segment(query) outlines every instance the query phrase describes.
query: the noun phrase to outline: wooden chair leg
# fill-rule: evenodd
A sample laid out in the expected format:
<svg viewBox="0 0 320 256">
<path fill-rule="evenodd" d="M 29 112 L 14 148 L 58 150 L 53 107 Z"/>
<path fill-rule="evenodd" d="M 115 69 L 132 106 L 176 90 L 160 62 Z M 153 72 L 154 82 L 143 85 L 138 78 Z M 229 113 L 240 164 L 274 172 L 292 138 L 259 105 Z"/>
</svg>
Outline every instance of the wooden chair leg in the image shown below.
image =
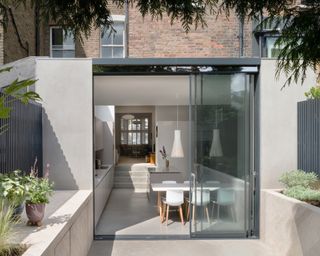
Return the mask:
<svg viewBox="0 0 320 256">
<path fill-rule="evenodd" d="M 166 208 L 167 208 L 166 211 L 166 225 L 168 225 L 168 221 L 169 211 L 169 205 L 167 205 Z"/>
<path fill-rule="evenodd" d="M 182 206 L 180 206 L 179 209 L 181 221 L 184 226 L 184 220 L 183 215 Z"/>
<path fill-rule="evenodd" d="M 193 205 L 192 219 L 193 224 L 195 224 L 195 207 L 197 206 Z"/>
<path fill-rule="evenodd" d="M 187 221 L 191 220 L 190 219 L 190 206 L 188 203 L 187 208 Z"/>
<path fill-rule="evenodd" d="M 208 206 L 206 206 L 205 209 L 208 223 L 210 223 L 209 213 L 208 208 Z"/>
<path fill-rule="evenodd" d="M 159 207 L 160 221 L 162 224 L 163 220 L 163 204 L 160 204 Z"/>
</svg>

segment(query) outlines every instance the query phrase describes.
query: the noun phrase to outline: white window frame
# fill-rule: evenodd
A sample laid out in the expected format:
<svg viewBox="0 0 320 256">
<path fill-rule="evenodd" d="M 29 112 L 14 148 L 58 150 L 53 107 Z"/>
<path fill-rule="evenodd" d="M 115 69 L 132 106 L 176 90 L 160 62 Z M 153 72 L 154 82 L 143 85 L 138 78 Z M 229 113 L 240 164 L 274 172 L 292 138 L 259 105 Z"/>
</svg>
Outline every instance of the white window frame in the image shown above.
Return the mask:
<svg viewBox="0 0 320 256">
<path fill-rule="evenodd" d="M 115 22 L 122 22 L 124 26 L 123 33 L 123 44 L 121 45 L 112 45 L 114 44 L 103 45 L 102 43 L 101 32 L 100 35 L 100 58 L 109 58 L 107 57 L 103 57 L 102 54 L 102 48 L 105 47 L 111 47 L 109 48 L 118 47 L 123 47 L 123 58 L 127 57 L 126 56 L 126 29 L 127 31 L 126 22 L 126 16 L 124 15 L 111 15 L 112 20 Z M 103 29 L 102 27 L 101 31 L 102 33 L 102 29 Z M 112 56 L 111 58 L 113 58 Z"/>
<path fill-rule="evenodd" d="M 53 53 L 52 37 L 52 30 L 55 29 L 63 29 L 59 26 L 50 26 L 50 57 L 53 57 L 53 56 L 52 52 Z M 58 50 L 58 51 L 61 50 L 61 51 L 68 50 L 73 50 L 75 53 L 75 43 L 74 41 L 73 48 L 69 49 L 54 49 L 55 51 Z M 54 58 L 58 58 L 56 57 L 54 57 Z"/>
</svg>

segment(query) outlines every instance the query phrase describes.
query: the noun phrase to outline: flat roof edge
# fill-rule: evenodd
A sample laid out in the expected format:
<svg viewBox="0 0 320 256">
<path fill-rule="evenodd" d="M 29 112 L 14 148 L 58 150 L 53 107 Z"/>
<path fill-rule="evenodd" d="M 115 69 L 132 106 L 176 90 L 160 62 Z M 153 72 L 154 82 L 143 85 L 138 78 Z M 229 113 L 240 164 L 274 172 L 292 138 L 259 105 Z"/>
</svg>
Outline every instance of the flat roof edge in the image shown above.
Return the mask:
<svg viewBox="0 0 320 256">
<path fill-rule="evenodd" d="M 261 60 L 260 58 L 93 58 L 92 61 L 93 65 L 114 66 L 146 66 L 150 65 L 169 66 L 195 66 L 193 65 L 202 66 L 210 65 L 217 66 L 260 66 Z"/>
</svg>

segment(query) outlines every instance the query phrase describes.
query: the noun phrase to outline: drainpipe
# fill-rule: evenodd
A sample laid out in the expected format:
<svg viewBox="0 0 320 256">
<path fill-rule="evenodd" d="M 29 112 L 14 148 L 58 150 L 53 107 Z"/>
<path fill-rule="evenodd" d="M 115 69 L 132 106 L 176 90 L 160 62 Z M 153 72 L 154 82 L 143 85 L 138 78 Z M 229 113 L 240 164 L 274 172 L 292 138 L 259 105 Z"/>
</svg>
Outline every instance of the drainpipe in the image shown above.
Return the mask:
<svg viewBox="0 0 320 256">
<path fill-rule="evenodd" d="M 35 1 L 35 8 L 34 12 L 35 18 L 35 54 L 36 56 L 40 56 L 40 26 L 39 9 L 39 2 L 37 1 Z"/>
<path fill-rule="evenodd" d="M 239 20 L 239 57 L 243 57 L 244 55 L 244 18 L 240 17 Z"/>
<path fill-rule="evenodd" d="M 128 58 L 129 54 L 129 30 L 128 32 L 129 28 L 129 6 L 128 1 L 125 1 L 125 58 Z"/>
</svg>

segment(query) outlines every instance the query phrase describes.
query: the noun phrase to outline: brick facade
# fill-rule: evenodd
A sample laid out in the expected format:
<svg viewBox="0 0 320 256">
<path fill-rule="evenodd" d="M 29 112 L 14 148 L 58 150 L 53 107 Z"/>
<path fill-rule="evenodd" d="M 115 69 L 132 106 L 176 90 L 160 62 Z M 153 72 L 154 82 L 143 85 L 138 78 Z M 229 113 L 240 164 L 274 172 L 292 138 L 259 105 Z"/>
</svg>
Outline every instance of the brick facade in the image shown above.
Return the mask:
<svg viewBox="0 0 320 256">
<path fill-rule="evenodd" d="M 4 48 L 4 63 L 11 62 L 25 57 L 35 55 L 35 27 L 34 10 L 28 6 L 25 8 L 22 4 L 18 8 L 12 9 L 12 15 L 13 16 L 9 15 L 9 22 L 6 30 L 4 34 L 4 40 L 3 44 Z M 18 41 L 20 37 L 21 42 Z"/>
<path fill-rule="evenodd" d="M 171 26 L 169 17 L 163 17 L 161 21 L 153 20 L 148 16 L 143 19 L 137 8 L 129 7 L 127 11 L 127 36 L 126 40 L 127 52 L 127 57 L 138 57 L 142 58 L 147 57 L 240 57 L 240 32 L 239 21 L 236 16 L 231 14 L 227 19 L 223 14 L 217 18 L 214 16 L 206 16 L 207 27 L 196 29 L 192 28 L 189 33 L 185 33 L 180 22 L 175 22 Z M 4 63 L 10 62 L 31 55 L 35 55 L 35 31 L 34 10 L 30 8 L 26 9 L 21 6 L 13 11 L 18 33 L 22 41 L 23 47 L 19 43 L 16 31 L 14 27 L 11 19 L 7 30 L 4 34 L 4 38 L 0 37 L 0 51 L 3 44 L 4 49 Z M 87 57 L 100 58 L 100 37 L 101 33 L 100 29 L 94 29 L 89 37 L 82 40 L 76 40 L 75 47 L 76 57 Z M 40 56 L 50 56 L 50 26 L 55 26 L 54 22 L 47 24 L 41 24 L 40 29 Z M 243 29 L 243 56 L 252 57 L 252 22 L 246 22 Z M 110 10 L 113 15 L 126 15 L 126 8 L 118 8 L 114 5 L 110 5 Z M 5 39 L 2 45 L 1 39 Z M 1 60 L 1 50 L 0 52 L 0 62 Z"/>
<path fill-rule="evenodd" d="M 149 17 L 142 18 L 138 10 L 130 7 L 128 21 L 129 26 L 128 37 L 128 45 L 129 57 L 239 57 L 240 48 L 239 31 L 239 23 L 238 19 L 235 15 L 231 15 L 228 19 L 223 15 L 218 17 L 210 16 L 206 17 L 207 27 L 201 28 L 200 26 L 196 31 L 193 27 L 188 34 L 185 33 L 180 22 L 176 22 L 171 26 L 169 17 L 164 17 L 159 21 L 153 20 Z M 251 46 L 252 38 L 251 36 L 252 26 L 251 22 L 245 24 L 244 29 L 244 56 L 251 56 Z"/>
</svg>

